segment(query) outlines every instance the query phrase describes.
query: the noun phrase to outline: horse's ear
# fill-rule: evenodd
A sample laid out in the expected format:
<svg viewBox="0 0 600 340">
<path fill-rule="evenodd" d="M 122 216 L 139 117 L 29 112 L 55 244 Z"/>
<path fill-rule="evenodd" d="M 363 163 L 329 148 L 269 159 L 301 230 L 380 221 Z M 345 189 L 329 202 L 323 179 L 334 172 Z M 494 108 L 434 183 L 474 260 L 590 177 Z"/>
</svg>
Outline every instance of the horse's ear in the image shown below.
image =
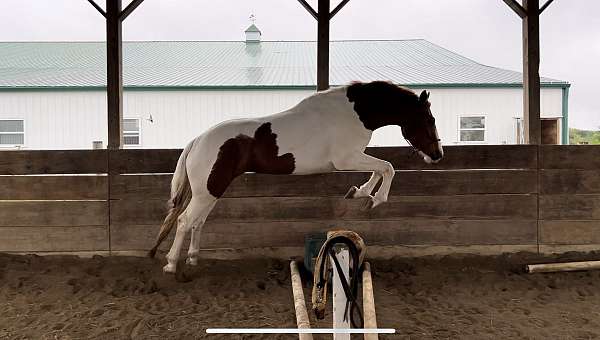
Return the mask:
<svg viewBox="0 0 600 340">
<path fill-rule="evenodd" d="M 423 90 L 420 95 L 419 97 L 419 101 L 424 103 L 428 100 L 430 93 L 424 90 Z"/>
<path fill-rule="evenodd" d="M 353 82 L 352 84 L 348 86 L 347 91 L 347 98 L 348 98 L 350 102 L 355 102 L 358 98 L 364 84 L 360 82 Z"/>
</svg>

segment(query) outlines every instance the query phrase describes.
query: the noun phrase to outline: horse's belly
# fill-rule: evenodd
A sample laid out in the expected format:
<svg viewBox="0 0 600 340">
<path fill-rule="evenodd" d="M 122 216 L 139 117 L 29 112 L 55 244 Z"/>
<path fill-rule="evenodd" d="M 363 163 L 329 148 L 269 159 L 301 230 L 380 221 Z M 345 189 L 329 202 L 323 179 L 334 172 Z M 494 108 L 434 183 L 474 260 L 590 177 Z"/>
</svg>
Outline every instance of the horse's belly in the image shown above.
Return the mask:
<svg viewBox="0 0 600 340">
<path fill-rule="evenodd" d="M 323 173 L 330 172 L 335 170 L 335 168 L 331 161 L 321 162 L 318 163 L 314 162 L 303 162 L 296 160 L 295 168 L 292 174 L 297 175 L 302 175 L 318 173 Z"/>
</svg>

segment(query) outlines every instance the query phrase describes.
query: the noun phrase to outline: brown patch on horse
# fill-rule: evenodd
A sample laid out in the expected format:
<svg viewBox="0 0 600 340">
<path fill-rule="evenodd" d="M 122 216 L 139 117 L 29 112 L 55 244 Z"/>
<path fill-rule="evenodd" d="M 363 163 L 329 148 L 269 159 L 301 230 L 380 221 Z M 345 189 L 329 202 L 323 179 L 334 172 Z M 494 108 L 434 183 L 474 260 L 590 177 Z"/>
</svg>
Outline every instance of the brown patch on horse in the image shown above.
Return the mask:
<svg viewBox="0 0 600 340">
<path fill-rule="evenodd" d="M 211 195 L 218 198 L 222 196 L 231 182 L 238 176 L 246 172 L 252 172 L 268 174 L 291 174 L 295 168 L 295 159 L 292 153 L 287 153 L 278 157 L 278 147 L 276 141 L 277 135 L 272 132 L 271 127 L 271 123 L 267 122 L 258 127 L 255 132 L 253 137 L 242 134 L 228 140 L 220 147 L 218 155 L 208 178 L 207 187 Z"/>
<path fill-rule="evenodd" d="M 348 100 L 354 104 L 354 110 L 358 115 L 365 128 L 372 131 L 384 126 L 391 125 L 403 125 L 412 118 L 410 113 L 416 110 L 419 103 L 419 98 L 412 90 L 384 81 L 375 81 L 368 83 L 363 83 L 357 82 L 350 85 L 347 89 L 346 93 Z"/>
</svg>

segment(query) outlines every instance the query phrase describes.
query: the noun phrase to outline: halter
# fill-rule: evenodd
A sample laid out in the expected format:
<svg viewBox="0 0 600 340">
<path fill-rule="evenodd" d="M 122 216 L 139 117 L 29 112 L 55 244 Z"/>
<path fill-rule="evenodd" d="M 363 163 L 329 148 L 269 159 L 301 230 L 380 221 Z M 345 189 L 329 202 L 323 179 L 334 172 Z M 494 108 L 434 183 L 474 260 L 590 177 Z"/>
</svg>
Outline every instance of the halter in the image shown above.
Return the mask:
<svg viewBox="0 0 600 340">
<path fill-rule="evenodd" d="M 409 158 L 421 151 L 412 144 L 409 139 L 405 136 L 404 131 L 404 127 L 401 126 L 401 129 L 403 137 L 409 146 L 412 150 L 411 154 L 409 154 Z M 440 138 L 434 139 L 436 138 L 430 138 L 429 133 L 428 134 L 427 133 L 428 137 L 432 142 L 440 142 L 441 140 Z"/>
</svg>

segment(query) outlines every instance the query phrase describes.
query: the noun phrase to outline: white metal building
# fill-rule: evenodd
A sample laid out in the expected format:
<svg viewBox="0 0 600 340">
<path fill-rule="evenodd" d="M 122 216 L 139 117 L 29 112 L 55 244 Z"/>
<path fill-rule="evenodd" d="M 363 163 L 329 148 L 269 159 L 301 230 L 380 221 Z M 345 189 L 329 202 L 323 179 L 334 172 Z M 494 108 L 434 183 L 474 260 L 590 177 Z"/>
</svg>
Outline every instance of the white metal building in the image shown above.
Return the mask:
<svg viewBox="0 0 600 340">
<path fill-rule="evenodd" d="M 316 43 L 307 41 L 260 41 L 260 31 L 252 29 L 247 32 L 248 40 L 237 42 L 124 42 L 124 133 L 126 147 L 143 148 L 179 148 L 211 126 L 226 119 L 264 115 L 289 108 L 315 91 L 315 71 Z M 431 90 L 432 109 L 444 144 L 513 144 L 519 142 L 522 101 L 521 73 L 483 65 L 424 40 L 396 40 L 392 41 L 331 41 L 331 59 L 330 78 L 335 87 L 354 81 L 388 80 L 417 90 Z M 100 143 L 106 147 L 106 72 L 104 43 L 92 42 L 0 42 L 0 149 L 88 149 Z M 541 107 L 543 138 L 550 143 L 566 143 L 568 139 L 568 82 L 542 78 Z M 403 145 L 404 141 L 398 127 L 388 127 L 376 133 L 371 145 Z"/>
</svg>

